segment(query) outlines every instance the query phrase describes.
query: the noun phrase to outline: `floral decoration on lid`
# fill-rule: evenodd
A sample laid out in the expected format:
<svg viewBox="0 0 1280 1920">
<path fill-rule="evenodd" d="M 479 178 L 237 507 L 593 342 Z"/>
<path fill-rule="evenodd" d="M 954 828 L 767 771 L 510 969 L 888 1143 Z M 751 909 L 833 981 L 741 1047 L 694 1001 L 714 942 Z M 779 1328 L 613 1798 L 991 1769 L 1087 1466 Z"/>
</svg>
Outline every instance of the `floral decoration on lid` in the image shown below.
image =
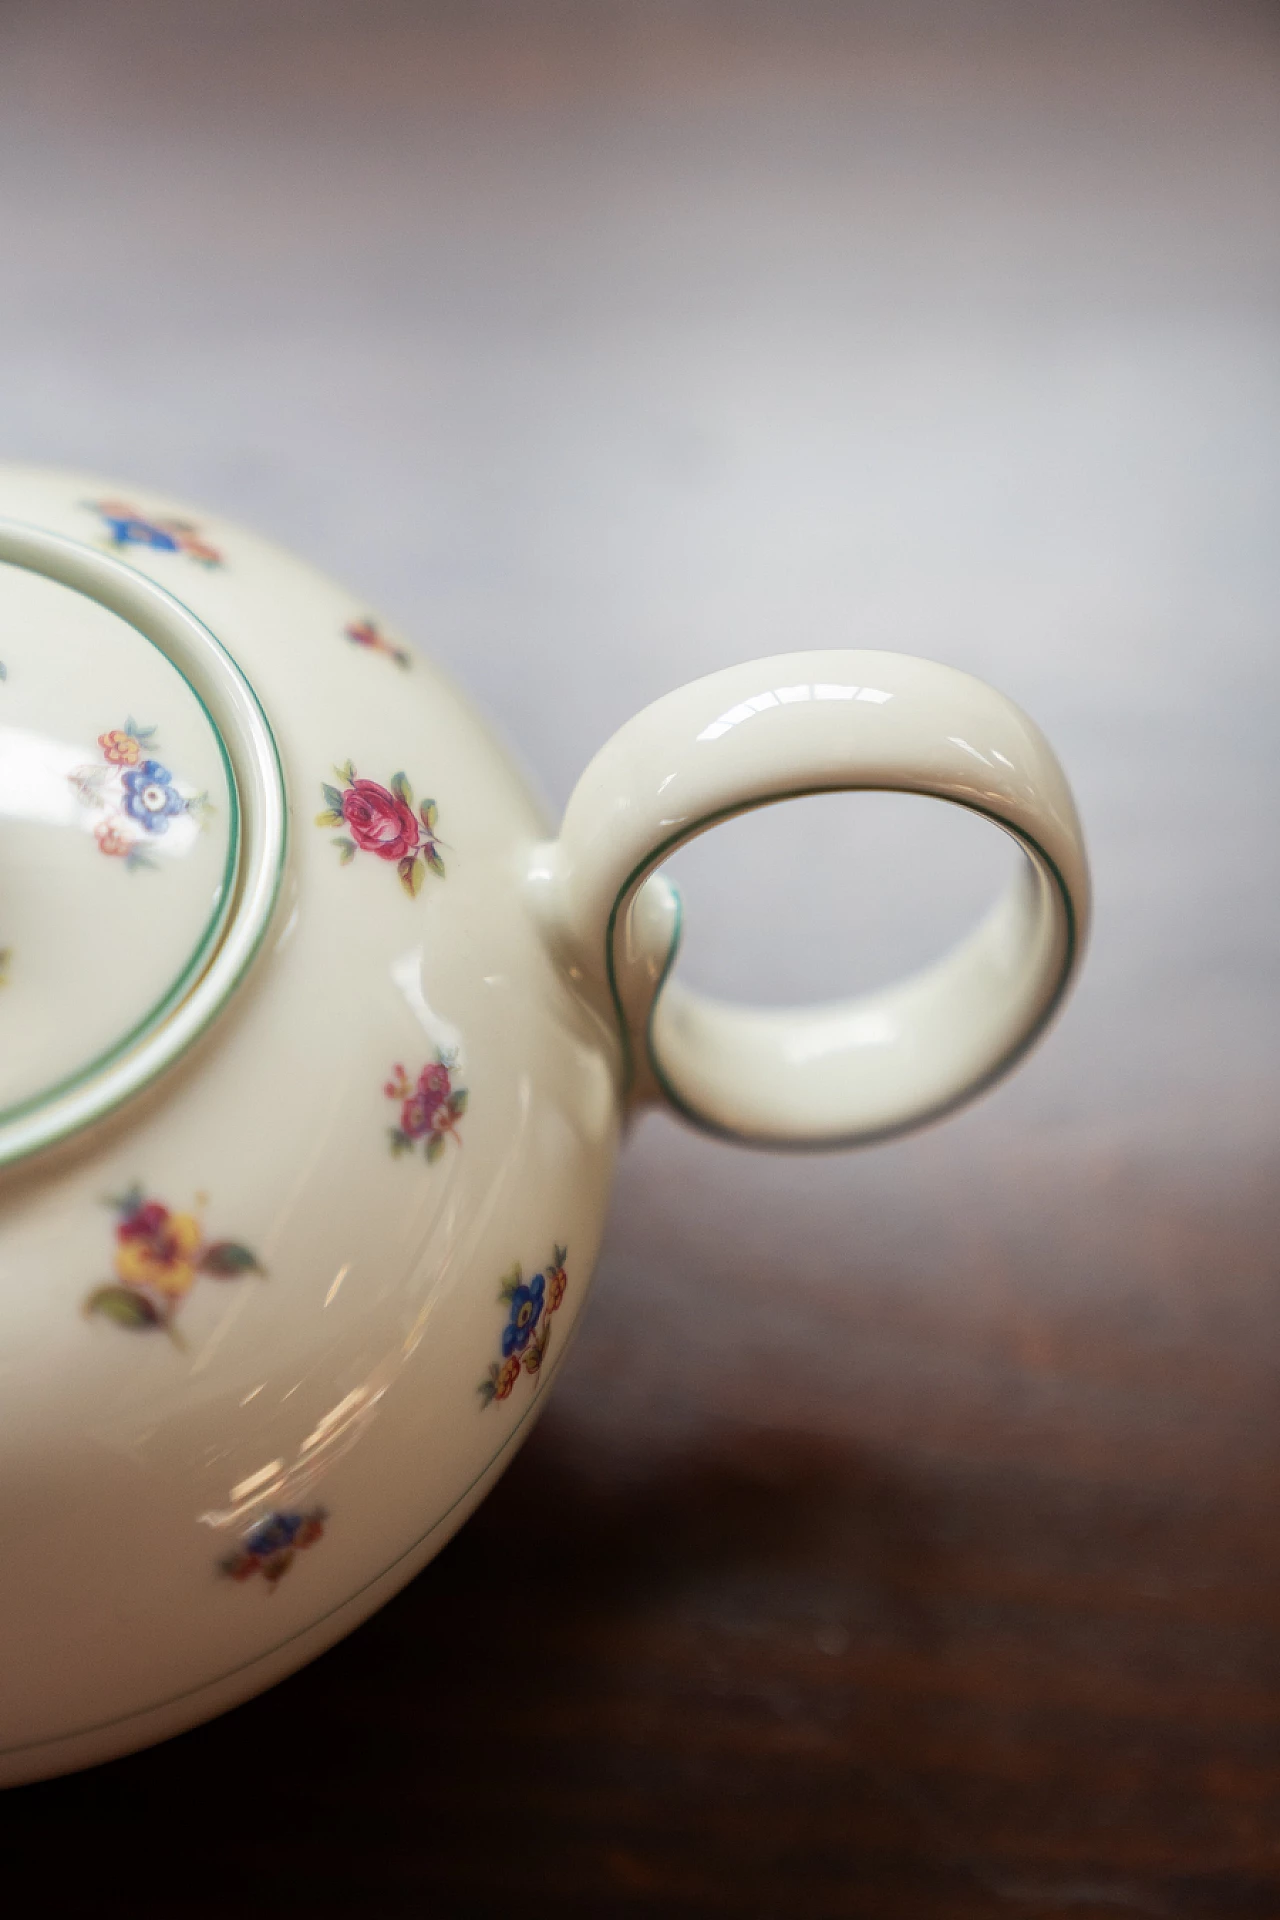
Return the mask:
<svg viewBox="0 0 1280 1920">
<path fill-rule="evenodd" d="M 122 858 L 127 869 L 156 867 L 150 849 L 178 817 L 189 816 L 198 823 L 212 808 L 206 793 L 182 793 L 170 769 L 151 754 L 156 728 L 141 726 L 130 717 L 123 728 L 111 729 L 97 737 L 104 764 L 91 763 L 74 768 L 69 777 L 82 803 L 101 816 L 92 829 L 101 853 Z"/>
</svg>

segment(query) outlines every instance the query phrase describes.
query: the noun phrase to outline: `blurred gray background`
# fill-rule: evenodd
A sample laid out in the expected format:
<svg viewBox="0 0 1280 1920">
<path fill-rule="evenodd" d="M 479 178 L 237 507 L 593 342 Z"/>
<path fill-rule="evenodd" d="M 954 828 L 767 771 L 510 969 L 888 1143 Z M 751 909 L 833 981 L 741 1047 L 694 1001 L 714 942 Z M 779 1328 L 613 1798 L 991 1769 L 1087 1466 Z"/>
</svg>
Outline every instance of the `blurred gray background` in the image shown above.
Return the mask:
<svg viewBox="0 0 1280 1920">
<path fill-rule="evenodd" d="M 646 1119 L 626 1155 L 598 1293 L 548 1426 L 587 1461 L 647 1463 L 719 1422 L 770 1421 L 849 1436 L 909 1477 L 913 1460 L 944 1460 L 958 1430 L 1049 1474 L 1067 1410 L 1104 1479 L 1121 1484 L 1136 1458 L 1157 1478 L 1170 1401 L 1204 1410 L 1203 1468 L 1276 1441 L 1274 1300 L 1212 1235 L 1265 1203 L 1280 1127 L 1276 832 L 1280 455 L 1280 34 L 1274 9 L 1237 0 L 919 4 L 353 5 L 250 0 L 8 0 L 0 9 L 0 452 L 172 490 L 258 526 L 346 580 L 476 696 L 557 811 L 592 750 L 638 706 L 697 672 L 787 646 L 900 646 L 972 669 L 1022 701 L 1052 736 L 1076 785 L 1097 866 L 1098 929 L 1083 986 L 1050 1040 L 1008 1086 L 936 1132 L 854 1157 L 771 1160 Z M 800 999 L 887 977 L 956 934 L 999 881 L 1006 853 L 979 825 L 915 801 L 809 801 L 729 826 L 683 856 L 690 978 L 742 998 Z M 1139 1329 L 1151 1376 L 1119 1404 L 1108 1387 L 1113 1340 Z M 1227 1391 L 1205 1358 L 1225 1322 L 1251 1358 Z"/>
</svg>

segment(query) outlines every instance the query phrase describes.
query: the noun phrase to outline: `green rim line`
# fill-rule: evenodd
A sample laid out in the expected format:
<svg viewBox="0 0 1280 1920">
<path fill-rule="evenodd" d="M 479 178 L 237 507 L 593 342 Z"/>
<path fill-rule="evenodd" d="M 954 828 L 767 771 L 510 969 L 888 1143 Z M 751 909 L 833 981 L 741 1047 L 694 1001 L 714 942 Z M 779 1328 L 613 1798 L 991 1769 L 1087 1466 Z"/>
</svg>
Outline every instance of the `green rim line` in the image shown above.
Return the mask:
<svg viewBox="0 0 1280 1920">
<path fill-rule="evenodd" d="M 106 1720 L 41 1739 L 0 1748 L 0 1759 L 88 1738 L 169 1708 L 223 1685 L 303 1639 L 352 1606 L 390 1576 L 438 1530 L 496 1466 L 531 1418 L 541 1411 L 542 1404 L 575 1339 L 586 1299 L 537 1393 L 496 1450 L 444 1510 L 414 1540 L 377 1573 L 308 1624 L 223 1673 L 160 1700 Z"/>
<path fill-rule="evenodd" d="M 185 998 L 192 982 L 203 972 L 208 959 L 220 943 L 234 903 L 241 833 L 239 796 L 230 758 L 222 735 L 204 699 L 178 662 L 170 660 L 206 717 L 217 744 L 227 786 L 229 821 L 228 847 L 215 907 L 186 963 L 162 996 L 121 1038 L 61 1081 L 55 1082 L 11 1106 L 0 1109 L 0 1128 L 32 1113 L 93 1080 L 163 1022 L 176 1005 Z M 149 636 L 140 636 L 154 646 Z"/>
<path fill-rule="evenodd" d="M 165 994 L 123 1037 L 72 1075 L 0 1113 L 0 1168 L 12 1165 L 101 1121 L 149 1086 L 193 1046 L 224 1007 L 261 948 L 278 902 L 288 858 L 288 806 L 280 748 L 255 690 L 222 643 L 192 609 L 147 574 L 74 538 L 12 520 L 0 520 L 0 563 L 35 571 L 97 602 L 119 618 L 167 660 L 198 702 L 217 743 L 228 791 L 229 842 L 217 906 L 193 954 Z M 275 815 L 274 832 L 267 817 L 258 823 L 262 842 L 251 869 L 245 866 L 244 793 L 248 768 L 240 769 L 206 697 L 182 661 L 187 646 L 205 649 L 224 685 L 249 711 L 249 728 L 239 745 L 261 777 L 265 815 Z M 127 1065 L 215 975 L 254 882 L 258 898 L 250 903 L 242 949 L 187 1032 L 174 1032 L 155 1059 L 127 1073 Z M 168 645 L 117 602 L 112 587 L 157 615 L 162 634 L 176 615 L 180 638 L 167 633 Z M 59 1119 L 58 1107 L 77 1094 L 86 1094 L 114 1068 L 122 1069 L 120 1086 L 104 1086 L 99 1099 L 82 1099 L 79 1110 Z"/>
</svg>

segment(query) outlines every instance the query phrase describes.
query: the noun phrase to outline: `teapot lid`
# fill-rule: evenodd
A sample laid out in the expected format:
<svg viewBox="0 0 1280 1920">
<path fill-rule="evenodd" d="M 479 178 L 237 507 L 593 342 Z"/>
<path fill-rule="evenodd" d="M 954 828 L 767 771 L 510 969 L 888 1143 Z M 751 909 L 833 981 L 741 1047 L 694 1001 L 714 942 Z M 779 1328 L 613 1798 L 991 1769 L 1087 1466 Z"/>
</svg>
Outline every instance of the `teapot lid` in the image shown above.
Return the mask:
<svg viewBox="0 0 1280 1920">
<path fill-rule="evenodd" d="M 0 1167 L 99 1120 L 153 1080 L 205 1030 L 244 974 L 268 926 L 283 872 L 287 809 L 278 752 L 253 689 L 222 646 L 189 610 L 157 584 L 106 553 L 42 529 L 0 519 Z"/>
</svg>

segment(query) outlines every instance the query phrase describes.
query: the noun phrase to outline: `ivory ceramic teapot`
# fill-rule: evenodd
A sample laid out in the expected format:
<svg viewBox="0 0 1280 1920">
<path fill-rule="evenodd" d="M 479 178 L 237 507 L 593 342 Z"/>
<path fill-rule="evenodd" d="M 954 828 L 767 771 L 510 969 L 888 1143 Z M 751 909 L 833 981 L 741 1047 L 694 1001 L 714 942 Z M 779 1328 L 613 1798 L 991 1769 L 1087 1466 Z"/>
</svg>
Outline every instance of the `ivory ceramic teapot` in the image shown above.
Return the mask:
<svg viewBox="0 0 1280 1920">
<path fill-rule="evenodd" d="M 878 1139 L 943 1113 L 1001 1074 L 1046 1026 L 1079 961 L 1087 913 L 1087 870 L 1069 787 L 1041 733 L 1008 700 L 958 671 L 882 651 L 785 654 L 713 674 L 661 699 L 618 732 L 581 776 L 557 835 L 460 694 L 347 592 L 257 537 L 139 490 L 51 472 L 5 470 L 0 487 L 0 1780 L 28 1779 L 108 1757 L 172 1733 L 259 1690 L 326 1647 L 410 1579 L 475 1507 L 530 1430 L 584 1303 L 624 1116 L 640 1102 L 666 1102 L 698 1126 L 747 1143 L 819 1147 Z M 843 787 L 927 793 L 987 815 L 1022 846 L 1019 878 L 969 939 L 936 966 L 874 997 L 802 1011 L 749 1012 L 667 982 L 679 935 L 679 899 L 657 870 L 673 848 L 733 813 L 788 797 Z"/>
</svg>

